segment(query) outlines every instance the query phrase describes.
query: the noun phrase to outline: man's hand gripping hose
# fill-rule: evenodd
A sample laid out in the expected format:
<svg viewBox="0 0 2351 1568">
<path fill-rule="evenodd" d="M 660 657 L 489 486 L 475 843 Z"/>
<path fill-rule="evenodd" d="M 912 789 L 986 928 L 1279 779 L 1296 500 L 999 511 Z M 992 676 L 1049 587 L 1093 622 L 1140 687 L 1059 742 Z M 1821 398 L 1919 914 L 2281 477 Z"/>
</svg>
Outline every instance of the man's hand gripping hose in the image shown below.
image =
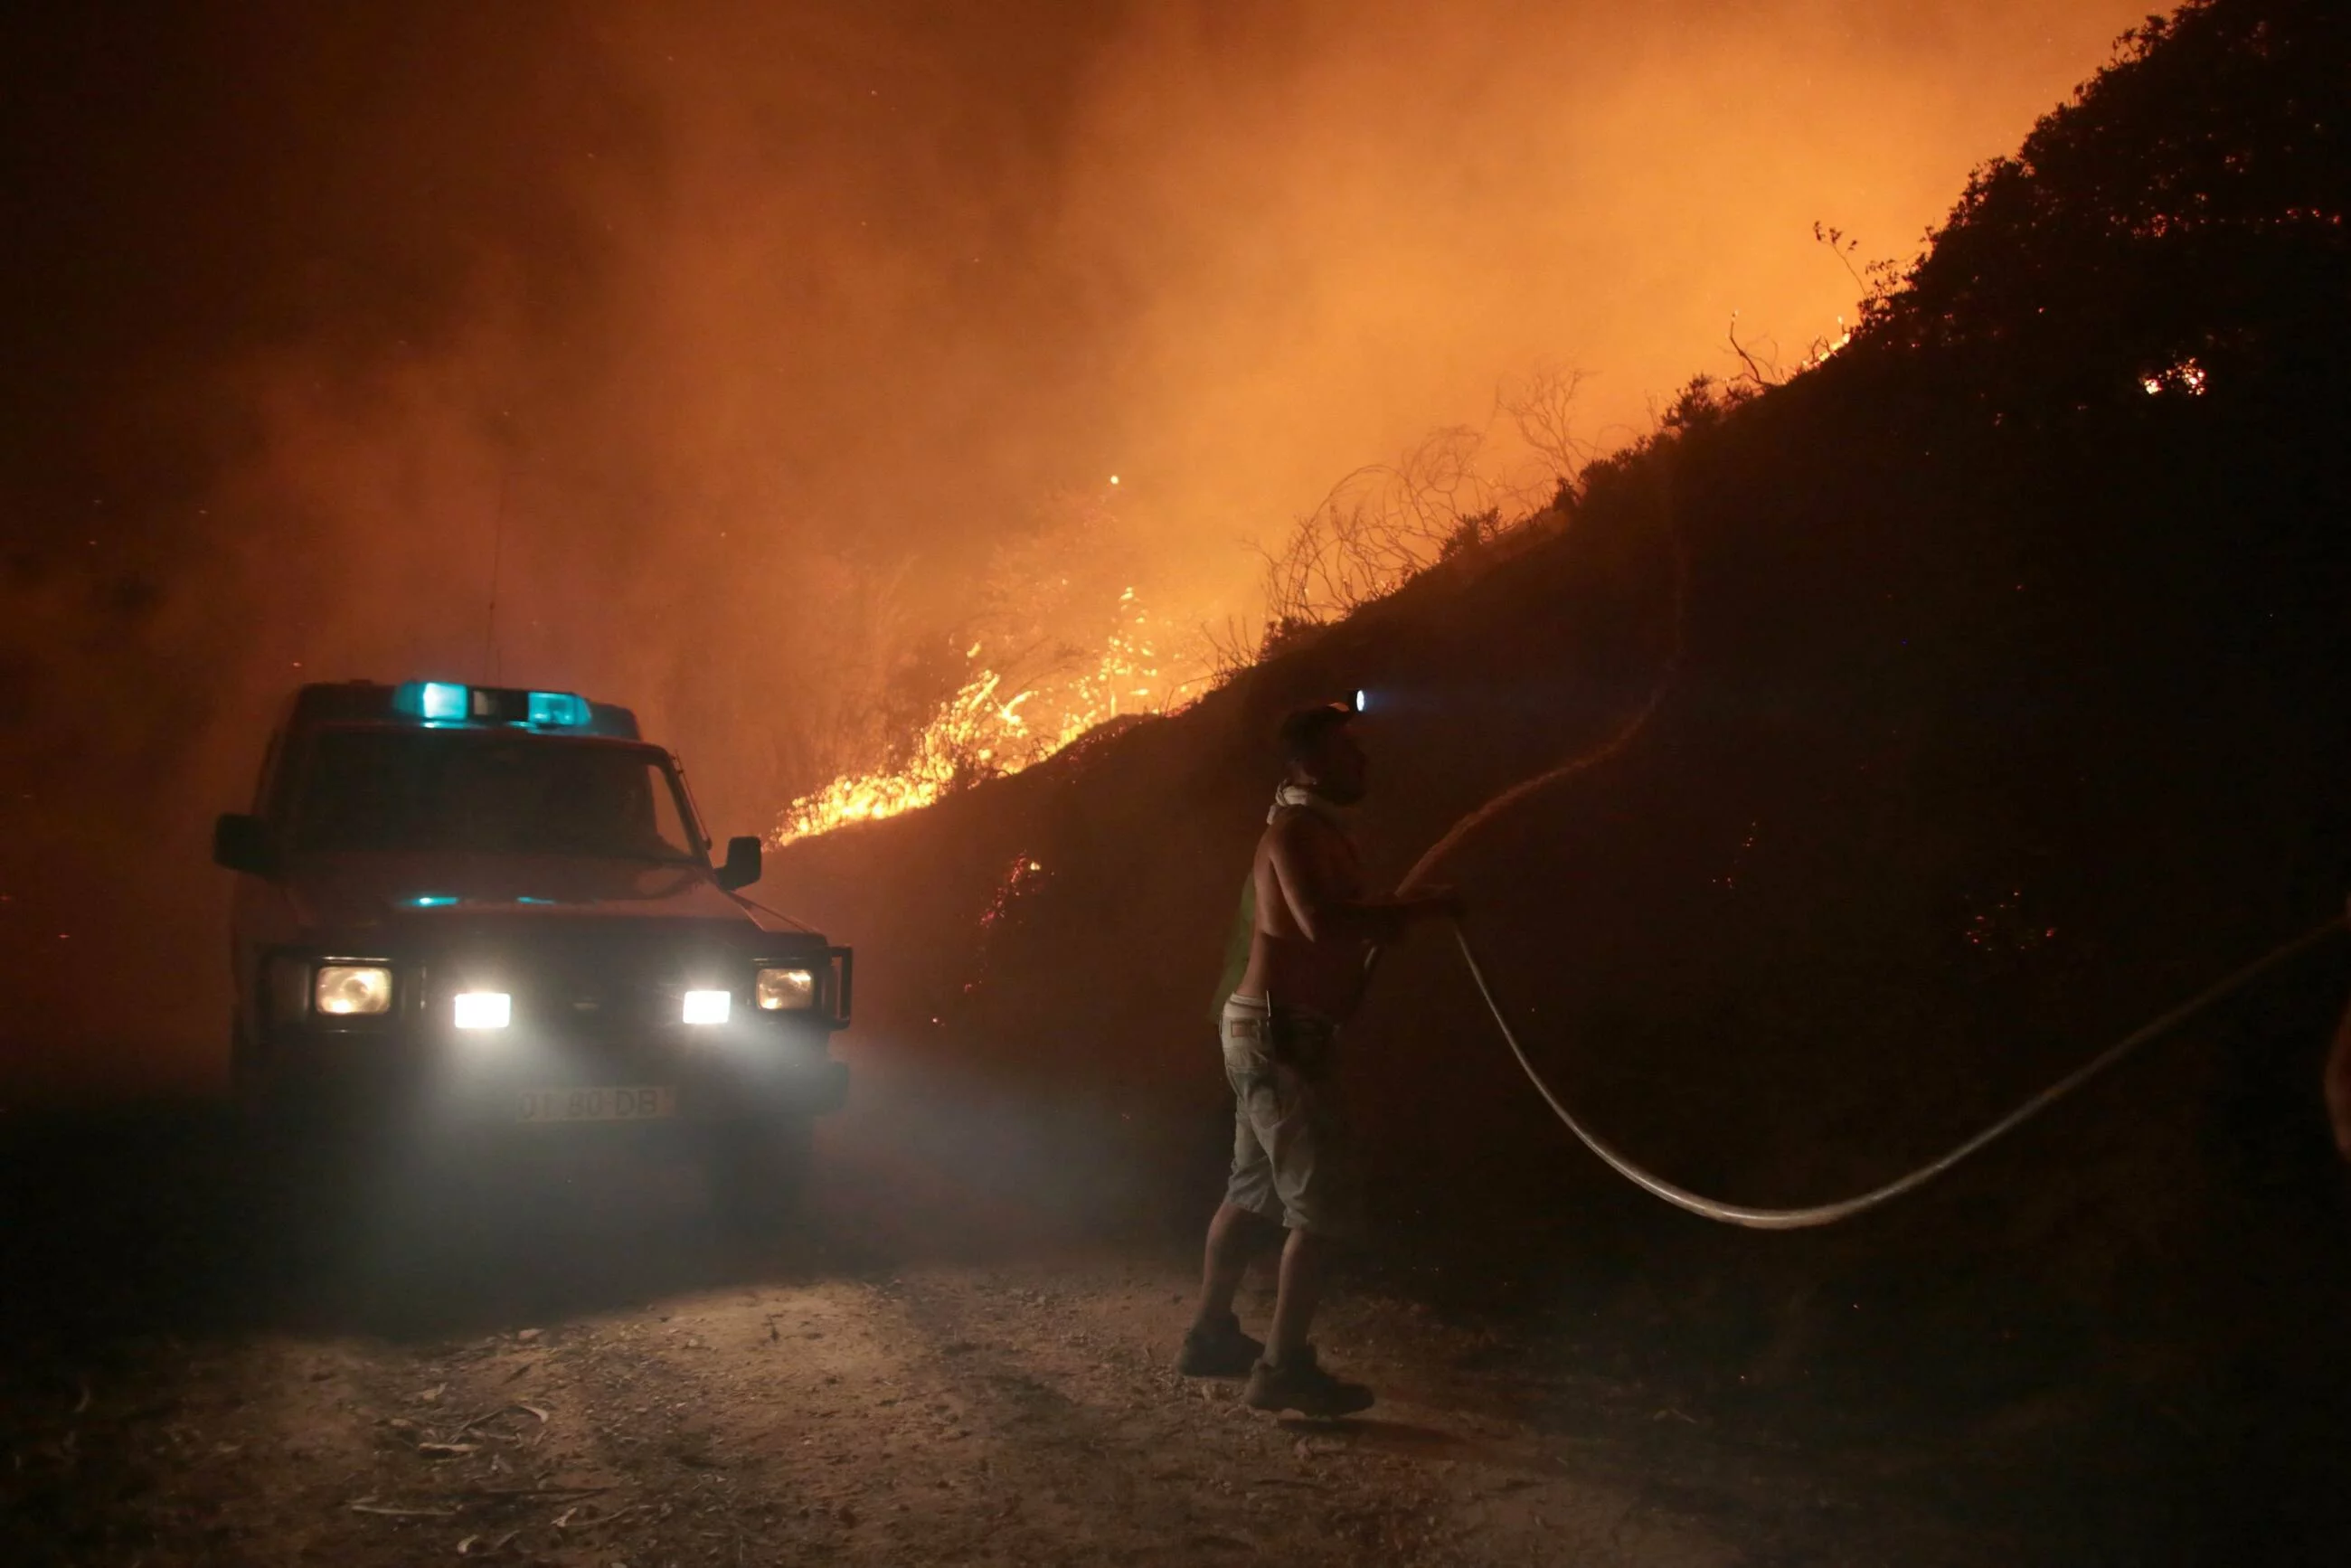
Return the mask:
<svg viewBox="0 0 2351 1568">
<path fill-rule="evenodd" d="M 1563 1124 L 1601 1160 L 1623 1176 L 1660 1199 L 1707 1219 L 1753 1228 L 1781 1230 L 1826 1226 L 1859 1215 L 1924 1186 L 2110 1070 L 2158 1038 L 2346 928 L 2346 918 L 2337 916 L 2273 950 L 2127 1035 L 1994 1123 L 1934 1159 L 1878 1187 L 1842 1200 L 1802 1207 L 1761 1207 L 1728 1203 L 1688 1191 L 1641 1167 L 1585 1127 L 1536 1070 L 1498 1002 L 1466 931 L 1457 920 L 1452 930 L 1472 978 L 1503 1039 L 1531 1083 Z"/>
</svg>

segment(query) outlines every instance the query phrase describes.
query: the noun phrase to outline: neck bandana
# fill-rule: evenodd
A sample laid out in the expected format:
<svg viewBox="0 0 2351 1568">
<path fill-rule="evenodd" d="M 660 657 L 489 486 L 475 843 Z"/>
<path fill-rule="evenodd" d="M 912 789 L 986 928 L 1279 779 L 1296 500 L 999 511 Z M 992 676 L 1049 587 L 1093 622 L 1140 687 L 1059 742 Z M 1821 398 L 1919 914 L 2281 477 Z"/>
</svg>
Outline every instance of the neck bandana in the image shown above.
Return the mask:
<svg viewBox="0 0 2351 1568">
<path fill-rule="evenodd" d="M 1344 833 L 1352 829 L 1352 815 L 1350 810 L 1318 795 L 1305 786 L 1286 782 L 1277 789 L 1267 819 L 1270 825 L 1286 810 L 1301 810 L 1313 812 Z"/>
</svg>

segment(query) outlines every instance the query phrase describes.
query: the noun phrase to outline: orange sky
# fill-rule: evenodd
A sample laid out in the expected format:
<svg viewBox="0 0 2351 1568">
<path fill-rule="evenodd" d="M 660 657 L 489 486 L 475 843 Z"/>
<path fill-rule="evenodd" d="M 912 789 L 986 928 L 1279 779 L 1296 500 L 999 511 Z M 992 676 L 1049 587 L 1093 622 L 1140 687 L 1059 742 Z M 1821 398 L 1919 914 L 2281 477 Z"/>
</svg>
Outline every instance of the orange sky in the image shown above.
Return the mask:
<svg viewBox="0 0 2351 1568">
<path fill-rule="evenodd" d="M 1104 445 L 1128 475 L 1123 491 L 1210 583 L 1234 565 L 1202 545 L 1256 534 L 1311 505 L 1325 486 L 1357 463 L 1389 455 L 1436 425 L 1487 420 L 1498 382 L 1545 363 L 1585 369 L 1586 432 L 1602 437 L 1646 428 L 1650 408 L 1694 371 L 1735 370 L 1724 338 L 1736 311 L 1744 340 L 1775 340 L 1787 361 L 1855 307 L 1855 282 L 1811 235 L 1816 220 L 1860 238 L 1860 259 L 1910 256 L 1980 160 L 2004 151 L 2097 63 L 2140 6 L 1968 5 L 1311 5 L 1280 38 L 1236 41 L 1171 11 L 1123 40 L 1096 66 L 1058 241 L 1086 257 L 1103 291 L 1124 305 L 1104 367 L 1112 419 Z"/>
</svg>

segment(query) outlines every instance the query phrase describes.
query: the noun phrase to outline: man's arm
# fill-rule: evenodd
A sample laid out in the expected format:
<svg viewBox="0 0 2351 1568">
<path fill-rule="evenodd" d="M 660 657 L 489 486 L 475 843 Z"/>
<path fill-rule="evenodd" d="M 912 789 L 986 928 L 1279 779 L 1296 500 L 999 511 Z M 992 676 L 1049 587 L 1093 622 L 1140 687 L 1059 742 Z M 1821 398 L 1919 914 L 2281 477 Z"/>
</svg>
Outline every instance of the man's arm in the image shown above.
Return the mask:
<svg viewBox="0 0 2351 1568">
<path fill-rule="evenodd" d="M 1458 910 L 1458 901 L 1449 894 L 1404 897 L 1353 897 L 1340 884 L 1340 860 L 1335 831 L 1305 812 L 1295 813 L 1275 825 L 1270 856 L 1280 888 L 1303 935 L 1312 943 L 1359 941 L 1383 944 L 1397 940 L 1411 923 Z"/>
</svg>

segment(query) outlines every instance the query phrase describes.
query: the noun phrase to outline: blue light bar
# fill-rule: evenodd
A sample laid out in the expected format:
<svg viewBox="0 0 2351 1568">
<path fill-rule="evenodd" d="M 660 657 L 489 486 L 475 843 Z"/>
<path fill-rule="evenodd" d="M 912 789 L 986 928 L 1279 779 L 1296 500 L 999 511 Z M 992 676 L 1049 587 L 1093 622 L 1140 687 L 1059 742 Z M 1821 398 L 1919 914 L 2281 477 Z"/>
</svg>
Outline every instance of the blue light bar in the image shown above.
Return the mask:
<svg viewBox="0 0 2351 1568">
<path fill-rule="evenodd" d="M 462 723 L 468 717 L 469 692 L 465 685 L 427 681 L 404 683 L 394 691 L 393 705 L 395 711 L 432 723 Z"/>
<path fill-rule="evenodd" d="M 455 906 L 460 903 L 459 896 L 445 894 L 417 894 L 402 901 L 413 908 L 433 908 Z"/>
<path fill-rule="evenodd" d="M 575 727 L 587 727 L 591 721 L 590 706 L 587 700 L 574 694 L 557 692 L 530 691 L 528 695 L 528 722 L 533 726 Z"/>
</svg>

